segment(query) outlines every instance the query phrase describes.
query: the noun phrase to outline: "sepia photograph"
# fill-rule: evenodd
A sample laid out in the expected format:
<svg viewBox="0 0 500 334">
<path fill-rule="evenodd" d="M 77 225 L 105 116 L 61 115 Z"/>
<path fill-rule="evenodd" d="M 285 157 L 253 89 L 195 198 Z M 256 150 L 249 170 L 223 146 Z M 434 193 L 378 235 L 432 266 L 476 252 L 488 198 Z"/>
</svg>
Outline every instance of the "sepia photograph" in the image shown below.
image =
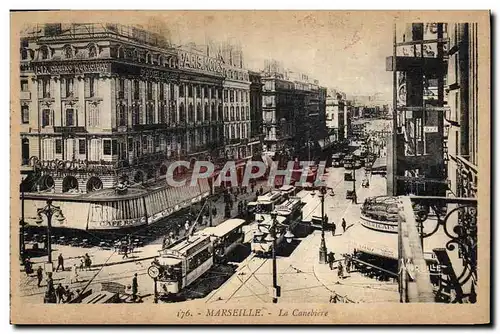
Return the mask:
<svg viewBox="0 0 500 334">
<path fill-rule="evenodd" d="M 140 324 L 226 324 L 489 323 L 490 304 L 490 12 L 484 11 L 375 12 L 363 11 L 34 11 L 11 13 L 11 134 L 11 219 L 11 322 L 15 324 L 91 324 L 117 323 Z"/>
</svg>

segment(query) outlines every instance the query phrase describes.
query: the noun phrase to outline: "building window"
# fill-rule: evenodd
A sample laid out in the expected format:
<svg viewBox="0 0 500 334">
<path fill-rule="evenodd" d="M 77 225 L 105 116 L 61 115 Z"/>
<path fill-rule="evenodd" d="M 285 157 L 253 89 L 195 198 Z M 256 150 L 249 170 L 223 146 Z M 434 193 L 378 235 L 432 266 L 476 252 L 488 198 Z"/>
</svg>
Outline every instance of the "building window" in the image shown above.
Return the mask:
<svg viewBox="0 0 500 334">
<path fill-rule="evenodd" d="M 86 140 L 84 139 L 79 139 L 78 145 L 78 150 L 79 154 L 84 155 L 82 154 L 86 154 Z"/>
<path fill-rule="evenodd" d="M 152 82 L 147 82 L 146 88 L 147 90 L 147 99 L 149 100 L 153 100 L 153 86 Z"/>
<path fill-rule="evenodd" d="M 230 92 L 230 102 L 234 102 L 234 98 L 235 92 L 236 91 L 232 90 Z"/>
<path fill-rule="evenodd" d="M 236 120 L 238 120 L 239 122 L 240 118 L 240 108 L 238 105 L 236 108 L 236 116 L 235 114 Z"/>
<path fill-rule="evenodd" d="M 229 119 L 228 107 L 226 105 L 224 108 L 224 121 L 228 121 Z"/>
<path fill-rule="evenodd" d="M 50 118 L 51 110 L 49 109 L 43 109 L 42 112 L 42 127 L 49 126 L 50 124 Z"/>
<path fill-rule="evenodd" d="M 136 125 L 140 124 L 140 106 L 136 105 L 135 105 L 131 108 L 133 108 L 132 117 L 132 125 Z"/>
<path fill-rule="evenodd" d="M 55 153 L 58 154 L 62 154 L 62 140 L 60 139 L 56 139 L 55 142 Z"/>
<path fill-rule="evenodd" d="M 88 115 L 89 119 L 89 126 L 91 127 L 95 127 L 99 126 L 100 120 L 99 108 L 97 104 L 91 103 L 89 105 L 89 111 Z"/>
<path fill-rule="evenodd" d="M 116 139 L 115 139 L 113 140 L 112 141 L 112 155 L 117 155 L 118 153 L 118 144 Z"/>
<path fill-rule="evenodd" d="M 124 78 L 120 78 L 119 81 L 119 87 L 118 94 L 118 98 L 123 99 L 125 95 L 125 80 Z"/>
<path fill-rule="evenodd" d="M 196 97 L 199 98 L 201 97 L 201 88 L 198 84 L 196 87 Z"/>
<path fill-rule="evenodd" d="M 103 154 L 106 155 L 110 155 L 112 154 L 111 141 L 112 140 L 106 139 L 104 140 L 103 141 Z"/>
<path fill-rule="evenodd" d="M 42 97 L 45 98 L 50 98 L 50 79 L 48 78 L 44 78 L 42 81 Z"/>
<path fill-rule="evenodd" d="M 203 90 L 204 92 L 204 97 L 207 98 L 208 98 L 209 90 L 207 86 L 204 86 Z"/>
<path fill-rule="evenodd" d="M 121 104 L 120 103 L 118 110 L 118 125 L 121 126 L 126 126 L 127 122 L 126 108 L 125 105 Z"/>
<path fill-rule="evenodd" d="M 188 85 L 188 97 L 192 98 L 193 96 L 193 87 L 192 85 Z"/>
<path fill-rule="evenodd" d="M 41 47 L 40 51 L 40 55 L 42 60 L 47 60 L 49 57 L 49 52 L 48 47 L 44 46 L 42 47 Z"/>
<path fill-rule="evenodd" d="M 230 120 L 233 121 L 235 120 L 234 109 L 234 108 L 232 105 L 230 108 Z"/>
<path fill-rule="evenodd" d="M 27 105 L 22 105 L 21 108 L 21 115 L 22 123 L 24 124 L 28 124 L 29 122 L 29 106 Z"/>
<path fill-rule="evenodd" d="M 159 122 L 157 123 L 162 123 L 166 124 L 167 123 L 167 119 L 166 106 L 164 104 L 160 104 L 159 109 Z"/>
<path fill-rule="evenodd" d="M 248 106 L 246 108 L 246 120 L 250 120 L 250 110 Z"/>
<path fill-rule="evenodd" d="M 149 104 L 147 104 L 146 109 L 146 124 L 154 124 L 154 110 L 153 105 Z"/>
<path fill-rule="evenodd" d="M 66 59 L 71 59 L 73 56 L 73 51 L 71 47 L 70 46 L 66 46 L 64 49 L 64 55 Z"/>
<path fill-rule="evenodd" d="M 181 103 L 179 107 L 179 120 L 182 124 L 183 123 L 186 121 L 185 111 L 185 107 L 183 103 Z"/>
<path fill-rule="evenodd" d="M 159 88 L 159 98 L 160 100 L 164 100 L 165 94 L 164 95 L 165 86 L 163 82 L 160 82 L 158 86 Z"/>
<path fill-rule="evenodd" d="M 224 90 L 224 102 L 228 102 L 228 90 Z"/>
<path fill-rule="evenodd" d="M 196 115 L 196 121 L 200 121 L 202 120 L 202 116 L 201 105 L 200 103 L 197 104 Z"/>
<path fill-rule="evenodd" d="M 27 60 L 28 58 L 28 50 L 23 48 L 21 51 L 21 59 L 23 60 Z"/>
<path fill-rule="evenodd" d="M 187 121 L 190 122 L 194 121 L 194 108 L 193 104 L 189 104 L 188 109 L 188 117 L 189 117 Z"/>
<path fill-rule="evenodd" d="M 73 109 L 69 108 L 71 109 L 66 109 L 66 126 L 75 126 L 74 109 Z"/>
<path fill-rule="evenodd" d="M 146 63 L 150 64 L 152 63 L 152 59 L 151 54 L 148 53 L 146 56 Z"/>
<path fill-rule="evenodd" d="M 74 93 L 74 79 L 72 78 L 66 78 L 65 81 L 65 91 L 66 97 L 72 97 Z"/>
<path fill-rule="evenodd" d="M 118 58 L 123 59 L 125 58 L 125 55 L 123 47 L 119 47 L 118 50 Z"/>
<path fill-rule="evenodd" d="M 247 92 L 245 92 L 245 101 L 248 102 L 249 102 L 249 93 Z"/>
<path fill-rule="evenodd" d="M 89 48 L 89 58 L 93 58 L 97 57 L 97 50 L 95 46 L 96 45 L 91 45 Z"/>
<path fill-rule="evenodd" d="M 134 85 L 133 83 L 134 89 L 134 98 L 135 100 L 139 100 L 140 96 L 139 82 L 138 80 L 134 80 Z"/>
<path fill-rule="evenodd" d="M 212 120 L 215 121 L 216 121 L 216 114 L 215 103 L 212 103 L 211 108 L 211 112 Z"/>
<path fill-rule="evenodd" d="M 128 139 L 128 151 L 133 151 L 134 149 L 134 144 L 133 139 L 134 138 L 130 137 Z"/>
<path fill-rule="evenodd" d="M 21 91 L 25 91 L 24 92 L 28 91 L 28 80 L 26 79 L 22 79 L 21 82 Z"/>
<path fill-rule="evenodd" d="M 208 103 L 205 103 L 204 114 L 204 120 L 206 121 L 210 120 L 210 116 L 209 105 Z"/>
<path fill-rule="evenodd" d="M 185 88 L 184 84 L 180 84 L 179 87 L 179 97 L 184 97 L 185 95 Z"/>
<path fill-rule="evenodd" d="M 95 77 L 91 76 L 92 77 L 87 77 L 85 80 L 86 85 L 85 89 L 87 98 L 88 97 L 94 97 L 96 96 L 97 86 L 97 80 Z"/>
<path fill-rule="evenodd" d="M 174 84 L 170 84 L 169 86 L 170 90 L 170 99 L 174 99 L 175 95 L 175 89 Z"/>
</svg>

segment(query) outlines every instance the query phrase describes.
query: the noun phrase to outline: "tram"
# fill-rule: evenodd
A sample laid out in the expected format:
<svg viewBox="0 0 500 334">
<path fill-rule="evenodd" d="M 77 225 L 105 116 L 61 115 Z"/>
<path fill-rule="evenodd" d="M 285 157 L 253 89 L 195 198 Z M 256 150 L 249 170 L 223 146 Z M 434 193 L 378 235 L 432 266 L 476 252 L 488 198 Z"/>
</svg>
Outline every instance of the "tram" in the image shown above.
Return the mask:
<svg viewBox="0 0 500 334">
<path fill-rule="evenodd" d="M 158 267 L 158 275 L 157 280 L 165 293 L 172 294 L 176 294 L 194 282 L 211 268 L 214 262 L 214 250 L 212 237 L 210 235 L 196 234 L 195 235 L 181 239 L 160 251 L 160 256 L 153 261 L 153 266 Z"/>
<path fill-rule="evenodd" d="M 278 189 L 284 198 L 285 200 L 290 198 L 290 197 L 294 196 L 298 193 L 298 189 L 294 186 L 289 185 L 285 185 Z"/>
<path fill-rule="evenodd" d="M 200 234 L 212 236 L 211 237 L 214 244 L 214 250 L 217 262 L 223 262 L 227 259 L 227 255 L 239 244 L 242 244 L 244 239 L 243 225 L 245 225 L 246 221 L 242 219 L 229 219 L 219 225 L 215 227 L 209 227 L 199 232 Z"/>
<path fill-rule="evenodd" d="M 279 191 L 271 191 L 257 197 L 257 200 L 253 202 L 249 202 L 247 205 L 247 212 L 251 215 L 257 215 L 255 216 L 249 216 L 252 218 L 258 219 L 257 214 L 262 213 L 269 213 L 273 211 L 276 205 L 280 204 L 284 198 L 283 194 Z"/>
<path fill-rule="evenodd" d="M 276 245 L 277 247 L 283 242 L 287 235 L 293 232 L 298 224 L 302 222 L 302 208 L 304 205 L 300 198 L 293 197 L 276 207 L 278 226 L 284 225 L 284 226 L 276 228 Z M 251 245 L 251 250 L 256 256 L 267 257 L 272 253 L 273 239 L 269 229 L 274 224 L 270 214 L 262 214 L 259 221 L 258 219 L 259 228 L 255 233 Z"/>
</svg>

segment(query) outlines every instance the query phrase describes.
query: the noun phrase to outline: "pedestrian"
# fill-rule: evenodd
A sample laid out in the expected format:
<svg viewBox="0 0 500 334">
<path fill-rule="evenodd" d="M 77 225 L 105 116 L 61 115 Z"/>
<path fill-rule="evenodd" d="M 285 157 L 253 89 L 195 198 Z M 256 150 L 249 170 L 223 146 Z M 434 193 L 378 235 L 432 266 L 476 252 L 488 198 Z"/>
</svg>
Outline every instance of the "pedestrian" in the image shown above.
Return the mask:
<svg viewBox="0 0 500 334">
<path fill-rule="evenodd" d="M 327 259 L 329 264 L 330 270 L 333 270 L 333 266 L 335 261 L 335 257 L 333 252 L 329 252 L 327 258 L 329 259 Z"/>
<path fill-rule="evenodd" d="M 84 271 L 83 270 L 85 266 L 84 259 L 80 259 L 80 265 L 79 267 L 80 271 Z"/>
<path fill-rule="evenodd" d="M 63 272 L 64 270 L 65 272 L 64 265 L 64 259 L 61 253 L 60 253 L 58 257 L 58 265 L 56 269 L 56 273 L 58 271 L 61 266 Z"/>
<path fill-rule="evenodd" d="M 42 282 L 43 278 L 43 270 L 41 266 L 40 265 L 37 269 L 36 273 L 37 277 L 37 285 L 38 287 L 42 286 L 39 284 Z"/>
<path fill-rule="evenodd" d="M 251 187 L 251 193 L 254 193 L 255 188 L 255 184 L 252 180 L 250 187 Z"/>
<path fill-rule="evenodd" d="M 122 246 L 122 250 L 123 254 L 122 259 L 128 258 L 128 246 L 127 244 L 123 244 Z"/>
<path fill-rule="evenodd" d="M 259 195 L 263 195 L 264 191 L 263 187 L 261 186 L 259 189 Z"/>
<path fill-rule="evenodd" d="M 73 297 L 73 293 L 70 289 L 68 285 L 66 285 L 65 288 L 65 293 L 64 291 L 65 297 L 64 303 L 65 301 L 65 303 L 69 303 L 72 299 Z"/>
<path fill-rule="evenodd" d="M 346 223 L 345 219 L 343 217 L 342 219 L 342 225 L 343 231 L 345 234 L 347 224 Z"/>
<path fill-rule="evenodd" d="M 190 227 L 190 223 L 189 220 L 186 220 L 184 227 L 185 228 L 185 232 L 187 235 L 187 231 L 188 233 Z"/>
<path fill-rule="evenodd" d="M 74 263 L 72 269 L 70 281 L 70 283 L 78 282 L 79 277 L 77 265 L 78 264 Z"/>
<path fill-rule="evenodd" d="M 342 262 L 339 262 L 338 265 L 338 277 L 342 279 L 344 278 L 343 271 L 343 267 Z"/>
<path fill-rule="evenodd" d="M 29 257 L 28 256 L 25 260 L 24 264 L 25 268 L 26 275 L 30 276 L 33 272 L 32 262 L 31 261 Z"/>
<path fill-rule="evenodd" d="M 135 303 L 137 297 L 138 287 L 137 277 L 137 273 L 135 273 L 132 282 L 132 299 Z"/>
<path fill-rule="evenodd" d="M 351 261 L 349 257 L 345 256 L 345 264 L 346 272 L 349 273 L 350 273 L 350 271 Z"/>
<path fill-rule="evenodd" d="M 85 255 L 85 264 L 86 270 L 90 270 L 92 263 L 92 261 L 89 255 L 88 254 L 87 252 Z"/>
<path fill-rule="evenodd" d="M 336 226 L 335 222 L 332 221 L 332 236 L 335 236 L 336 230 Z"/>
<path fill-rule="evenodd" d="M 56 289 L 55 294 L 56 292 L 57 303 L 63 303 L 64 300 L 65 290 L 61 283 L 59 283 Z"/>
</svg>

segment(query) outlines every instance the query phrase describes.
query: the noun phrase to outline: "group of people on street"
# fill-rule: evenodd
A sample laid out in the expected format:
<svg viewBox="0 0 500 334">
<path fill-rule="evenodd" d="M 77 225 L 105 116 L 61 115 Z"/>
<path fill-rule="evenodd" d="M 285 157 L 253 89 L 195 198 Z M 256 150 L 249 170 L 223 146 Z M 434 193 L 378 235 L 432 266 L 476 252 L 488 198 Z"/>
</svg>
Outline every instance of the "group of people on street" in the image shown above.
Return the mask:
<svg viewBox="0 0 500 334">
<path fill-rule="evenodd" d="M 335 257 L 335 253 L 331 252 L 330 251 L 327 255 L 327 261 L 331 270 L 334 270 L 334 263 L 337 262 L 337 272 L 338 278 L 343 279 L 345 278 L 344 271 L 344 265 L 346 273 L 350 273 L 351 269 L 351 265 L 352 263 L 349 256 L 345 253 L 343 261 L 341 260 L 336 261 Z"/>
</svg>

